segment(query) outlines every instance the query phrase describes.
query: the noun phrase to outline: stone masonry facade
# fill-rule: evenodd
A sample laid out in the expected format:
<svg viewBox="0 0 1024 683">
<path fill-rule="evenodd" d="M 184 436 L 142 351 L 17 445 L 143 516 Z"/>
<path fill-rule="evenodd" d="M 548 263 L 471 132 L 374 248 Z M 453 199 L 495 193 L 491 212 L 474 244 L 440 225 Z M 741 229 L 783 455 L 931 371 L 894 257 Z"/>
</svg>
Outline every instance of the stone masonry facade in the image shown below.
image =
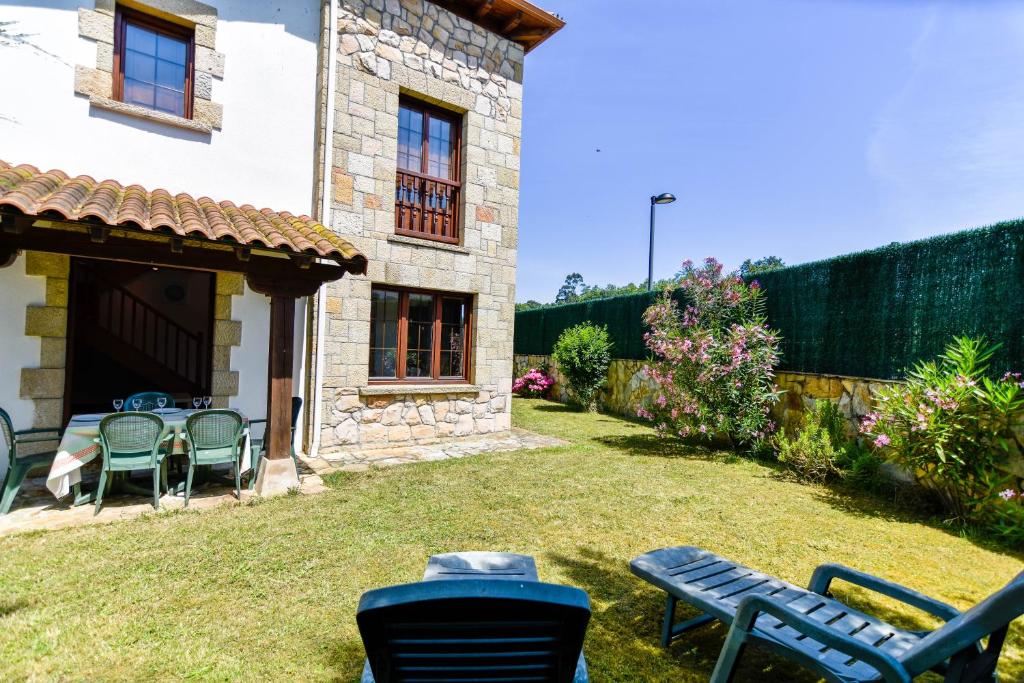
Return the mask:
<svg viewBox="0 0 1024 683">
<path fill-rule="evenodd" d="M 333 140 L 329 144 L 333 171 L 330 226 L 369 257 L 367 276 L 348 276 L 327 286 L 321 445 L 324 454 L 355 447 L 432 441 L 448 437 L 507 431 L 510 423 L 522 98 L 523 48 L 425 0 L 340 0 L 339 36 Z M 472 295 L 473 301 L 470 385 L 381 386 L 369 384 L 370 295 L 373 284 L 411 287 Z M 394 235 L 399 97 L 413 98 L 453 111 L 462 120 L 460 244 L 447 244 Z"/>
</svg>

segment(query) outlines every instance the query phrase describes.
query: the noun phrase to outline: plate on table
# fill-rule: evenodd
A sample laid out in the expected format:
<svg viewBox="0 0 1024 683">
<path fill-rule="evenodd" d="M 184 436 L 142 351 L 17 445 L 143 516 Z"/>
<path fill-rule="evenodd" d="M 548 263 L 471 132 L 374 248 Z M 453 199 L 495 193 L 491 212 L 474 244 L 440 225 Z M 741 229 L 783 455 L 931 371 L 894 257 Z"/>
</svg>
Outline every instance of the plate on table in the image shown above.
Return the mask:
<svg viewBox="0 0 1024 683">
<path fill-rule="evenodd" d="M 92 421 L 97 422 L 102 420 L 109 413 L 97 413 L 95 414 L 80 414 L 72 416 L 71 422 L 87 422 Z"/>
<path fill-rule="evenodd" d="M 159 415 L 175 414 L 183 412 L 183 409 L 177 408 L 157 408 L 149 411 Z"/>
</svg>

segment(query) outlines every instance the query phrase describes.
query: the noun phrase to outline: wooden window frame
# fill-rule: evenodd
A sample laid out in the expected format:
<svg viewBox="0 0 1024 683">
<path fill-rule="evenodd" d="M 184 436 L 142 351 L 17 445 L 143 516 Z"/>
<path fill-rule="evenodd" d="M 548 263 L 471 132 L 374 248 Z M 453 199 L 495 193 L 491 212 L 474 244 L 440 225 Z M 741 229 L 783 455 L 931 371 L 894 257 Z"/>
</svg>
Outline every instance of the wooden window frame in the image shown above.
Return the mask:
<svg viewBox="0 0 1024 683">
<path fill-rule="evenodd" d="M 384 285 L 373 285 L 371 292 L 385 291 L 399 293 L 399 308 L 396 357 L 396 377 L 369 377 L 369 385 L 436 385 L 470 384 L 472 380 L 472 354 L 473 296 L 464 293 Z M 431 377 L 406 377 L 406 356 L 408 345 L 408 326 L 409 294 L 428 294 L 434 296 L 434 312 L 432 334 Z M 445 298 L 460 300 L 464 303 L 466 313 L 463 328 L 463 371 L 461 376 L 440 376 L 442 302 Z M 368 366 L 372 363 L 372 346 L 369 351 Z M 371 329 L 374 322 L 371 314 Z"/>
<path fill-rule="evenodd" d="M 124 54 L 126 47 L 125 32 L 128 24 L 136 25 L 186 42 L 186 56 L 184 94 L 185 98 L 183 119 L 193 119 L 195 56 L 195 30 L 118 4 L 115 9 L 112 94 L 114 100 L 124 102 Z M 175 115 L 142 105 L 129 103 L 140 107 L 164 114 Z"/>
<path fill-rule="evenodd" d="M 453 234 L 447 235 L 418 230 L 402 229 L 402 208 L 396 197 L 396 211 L 395 234 L 423 239 L 455 244 L 461 243 L 462 227 L 461 193 L 462 185 L 462 116 L 456 112 L 410 97 L 402 95 L 399 100 L 400 108 L 404 106 L 421 113 L 423 117 L 421 148 L 421 163 L 419 171 L 397 168 L 397 176 L 407 175 L 426 183 L 438 184 L 451 187 L 453 191 L 452 212 L 451 221 Z M 429 163 L 429 127 L 431 118 L 437 118 L 448 122 L 452 127 L 452 151 L 449 165 L 454 171 L 454 178 L 441 178 L 427 174 Z M 419 219 L 410 216 L 410 222 L 415 223 L 425 221 L 421 211 Z"/>
</svg>

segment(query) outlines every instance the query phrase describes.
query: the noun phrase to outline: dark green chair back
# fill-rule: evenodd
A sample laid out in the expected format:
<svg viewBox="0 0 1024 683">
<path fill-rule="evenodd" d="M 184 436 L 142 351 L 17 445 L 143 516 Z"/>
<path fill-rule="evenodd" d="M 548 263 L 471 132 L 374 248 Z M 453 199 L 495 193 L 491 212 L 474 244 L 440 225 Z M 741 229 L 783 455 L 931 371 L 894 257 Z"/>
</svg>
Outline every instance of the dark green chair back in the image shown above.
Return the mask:
<svg viewBox="0 0 1024 683">
<path fill-rule="evenodd" d="M 176 408 L 174 399 L 170 394 L 163 392 L 139 392 L 128 397 L 125 401 L 124 410 L 128 411 L 135 410 L 132 404 L 133 400 L 139 399 L 142 403 L 138 409 L 140 412 L 152 411 L 158 408 L 157 399 L 164 397 L 167 401 L 165 408 Z"/>
<path fill-rule="evenodd" d="M 925 672 L 937 663 L 951 658 L 955 661 L 958 655 L 976 656 L 974 649 L 983 639 L 989 638 L 988 654 L 993 655 L 996 661 L 1009 624 L 1024 614 L 1024 572 L 1021 572 L 1005 586 L 979 603 L 955 617 L 923 638 L 901 660 L 912 675 Z"/>
<path fill-rule="evenodd" d="M 240 414 L 232 410 L 215 409 L 197 412 L 189 416 L 186 422 L 186 431 L 188 435 L 190 458 L 197 464 L 214 464 L 238 459 L 241 440 L 244 429 L 244 423 Z"/>
<path fill-rule="evenodd" d="M 571 683 L 576 676 L 586 629 L 591 613 L 587 594 L 578 588 L 537 582 L 481 579 L 425 581 L 370 591 L 362 595 L 356 616 L 374 683 L 392 683 L 411 680 L 533 681 L 551 683 Z"/>
<path fill-rule="evenodd" d="M 146 412 L 124 412 L 109 415 L 103 418 L 99 425 L 101 447 L 103 455 L 103 469 L 108 470 L 119 471 L 135 469 L 150 469 L 158 467 L 158 456 L 165 427 L 163 420 L 159 416 Z"/>
<path fill-rule="evenodd" d="M 0 432 L 2 432 L 4 442 L 7 448 L 9 461 L 13 462 L 17 454 L 14 433 L 13 424 L 9 415 L 3 408 L 0 408 Z"/>
</svg>

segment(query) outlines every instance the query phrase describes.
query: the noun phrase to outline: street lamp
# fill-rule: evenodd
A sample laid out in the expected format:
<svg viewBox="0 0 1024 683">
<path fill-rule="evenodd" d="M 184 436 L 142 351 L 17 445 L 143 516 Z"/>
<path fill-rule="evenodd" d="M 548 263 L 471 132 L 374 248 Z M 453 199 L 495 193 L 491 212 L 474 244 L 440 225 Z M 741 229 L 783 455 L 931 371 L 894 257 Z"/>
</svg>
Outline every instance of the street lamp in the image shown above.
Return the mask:
<svg viewBox="0 0 1024 683">
<path fill-rule="evenodd" d="M 653 276 L 653 248 L 655 217 L 655 206 L 659 204 L 669 204 L 676 201 L 676 197 L 670 193 L 663 193 L 656 196 L 651 196 L 650 227 L 649 250 L 649 262 L 647 288 L 648 293 L 652 290 Z"/>
</svg>

